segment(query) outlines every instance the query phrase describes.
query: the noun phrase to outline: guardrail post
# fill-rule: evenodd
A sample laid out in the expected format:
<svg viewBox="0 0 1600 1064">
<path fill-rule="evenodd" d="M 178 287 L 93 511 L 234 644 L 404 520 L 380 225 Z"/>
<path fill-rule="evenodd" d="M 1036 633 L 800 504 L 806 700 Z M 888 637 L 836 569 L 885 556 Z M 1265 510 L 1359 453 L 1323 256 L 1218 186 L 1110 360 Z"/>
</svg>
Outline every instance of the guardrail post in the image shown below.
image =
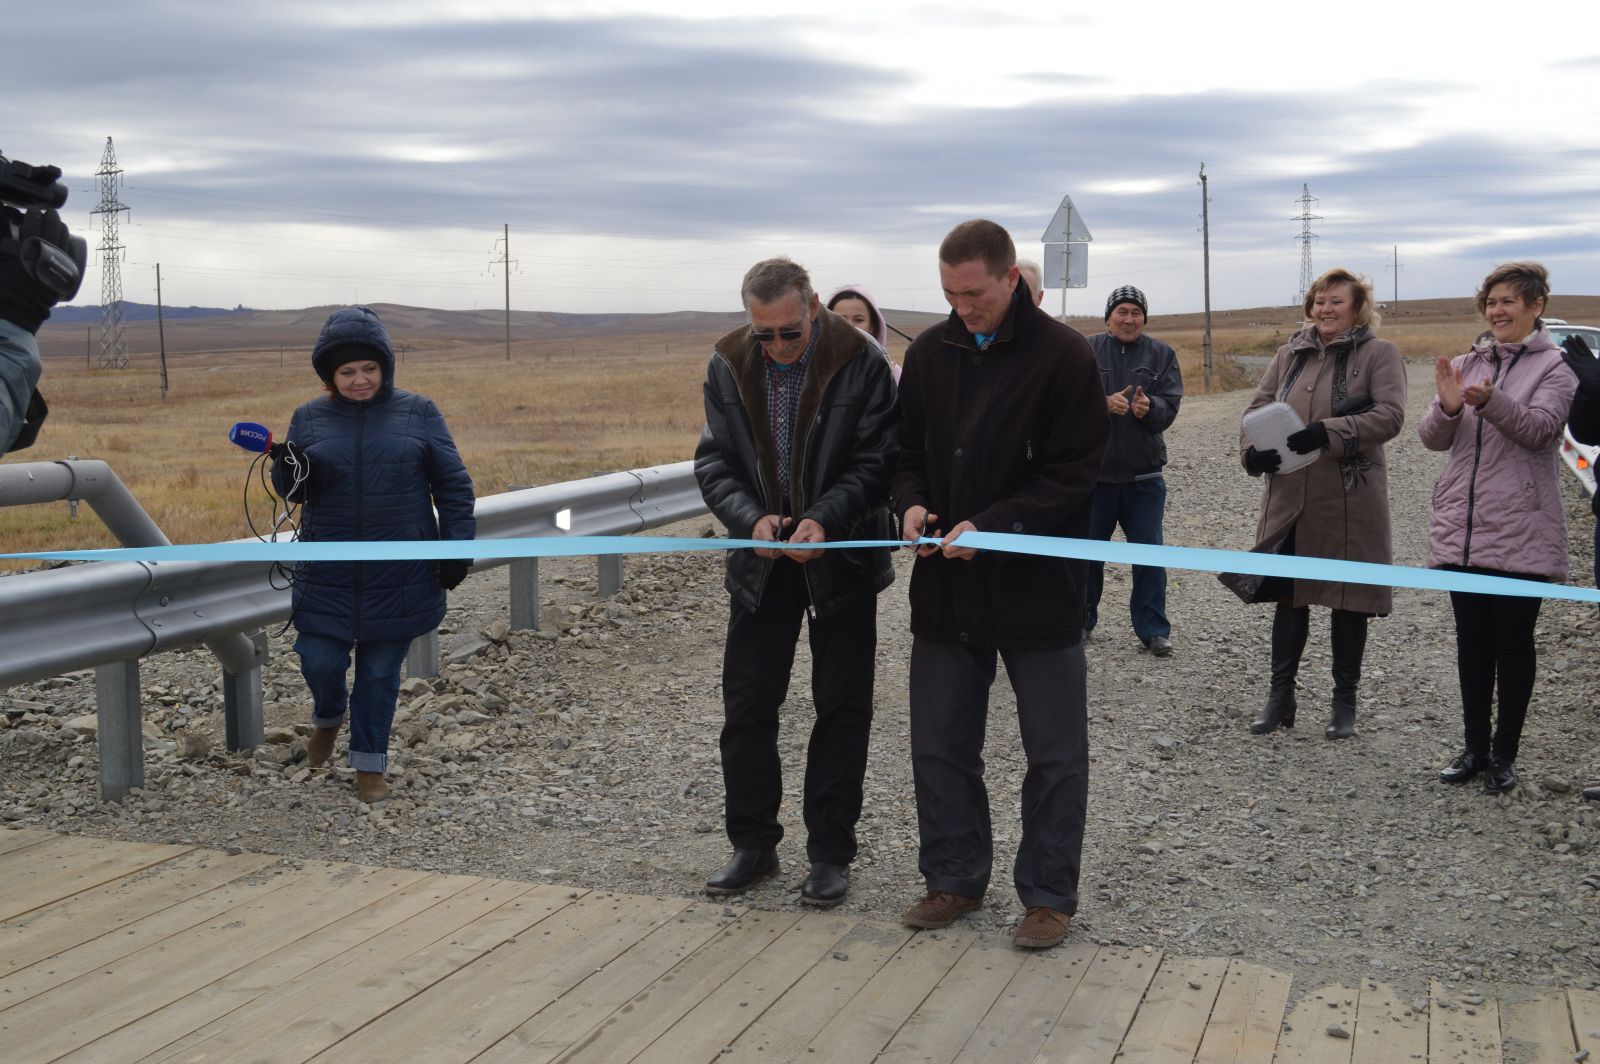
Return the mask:
<svg viewBox="0 0 1600 1064">
<path fill-rule="evenodd" d="M 407 653 L 405 661 L 405 671 L 407 676 L 429 678 L 437 676 L 439 671 L 439 639 L 438 630 L 434 629 L 413 641 Z"/>
<path fill-rule="evenodd" d="M 615 595 L 624 585 L 623 564 L 623 557 L 620 553 L 612 555 L 601 555 L 597 557 L 598 581 L 598 595 L 602 598 L 608 598 Z"/>
<path fill-rule="evenodd" d="M 223 670 L 223 684 L 226 742 L 229 751 L 252 750 L 261 744 L 264 732 L 262 697 L 262 668 L 258 667 L 236 675 Z M 247 636 L 261 651 L 258 660 L 266 661 L 267 638 L 265 632 L 257 631 Z"/>
<path fill-rule="evenodd" d="M 511 560 L 509 568 L 510 600 L 510 626 L 512 630 L 540 630 L 539 558 L 518 558 Z"/>
<path fill-rule="evenodd" d="M 131 788 L 144 786 L 143 742 L 140 698 L 139 659 L 132 659 L 97 666 L 95 672 L 97 711 L 97 733 L 100 762 L 100 793 L 103 801 L 121 801 Z"/>
</svg>

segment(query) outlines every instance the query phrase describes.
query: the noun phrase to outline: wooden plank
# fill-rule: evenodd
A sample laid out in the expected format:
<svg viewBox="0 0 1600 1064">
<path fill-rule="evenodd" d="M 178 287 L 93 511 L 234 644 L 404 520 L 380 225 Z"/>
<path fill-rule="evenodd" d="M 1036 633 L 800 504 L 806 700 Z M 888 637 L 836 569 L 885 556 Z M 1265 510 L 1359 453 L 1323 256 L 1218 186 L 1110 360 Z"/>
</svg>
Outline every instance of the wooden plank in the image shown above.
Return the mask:
<svg viewBox="0 0 1600 1064">
<path fill-rule="evenodd" d="M 1461 995 L 1434 979 L 1431 983 L 1431 1001 L 1429 1013 L 1429 1058 L 1436 1061 L 1449 1061 L 1453 1064 L 1500 1064 L 1502 1057 L 1498 1005 L 1494 999 L 1486 997 L 1481 1005 L 1468 1005 L 1461 1001 Z"/>
<path fill-rule="evenodd" d="M 1013 978 L 1027 954 L 1013 946 L 1008 936 L 984 935 L 973 943 L 893 1037 L 877 1059 L 881 1061 L 952 1062 L 968 1042 L 974 1030 Z"/>
<path fill-rule="evenodd" d="M 1588 1050 L 1590 1054 L 1588 1060 L 1600 1061 L 1600 991 L 1585 990 L 1570 988 L 1566 991 L 1579 1053 Z"/>
<path fill-rule="evenodd" d="M 0 855 L 58 837 L 51 832 L 29 829 L 13 829 L 0 830 Z"/>
<path fill-rule="evenodd" d="M 978 937 L 973 931 L 953 929 L 915 934 L 813 1038 L 802 1054 L 806 1060 L 828 1061 L 832 1064 L 872 1061 Z"/>
<path fill-rule="evenodd" d="M 1233 961 L 1229 965 L 1196 1059 L 1196 1064 L 1271 1064 L 1292 980 L 1289 976 L 1249 962 Z"/>
<path fill-rule="evenodd" d="M 1164 958 L 1123 1042 L 1121 1060 L 1146 1064 L 1189 1064 L 1197 1053 L 1228 964 L 1223 959 L 1169 958 Z"/>
<path fill-rule="evenodd" d="M 564 996 L 529 1019 L 474 1060 L 474 1064 L 546 1064 L 593 1033 L 629 1001 L 732 923 L 744 910 L 728 910 L 719 904 L 690 906 L 605 965 Z"/>
<path fill-rule="evenodd" d="M 1033 1061 L 1099 951 L 1095 947 L 1071 942 L 1048 951 L 1028 953 L 1004 991 L 978 1025 L 956 1061 L 990 1064 Z"/>
<path fill-rule="evenodd" d="M 110 882 L 0 924 L 0 977 L 120 928 L 258 870 L 279 860 L 273 856 L 254 854 L 226 855 L 212 851 L 198 850 Z"/>
<path fill-rule="evenodd" d="M 8 1064 L 54 1060 L 199 989 L 289 941 L 311 934 L 378 898 L 423 877 L 426 873 L 329 865 L 310 869 L 302 879 L 126 957 L 116 965 L 89 972 L 67 984 L 0 1013 L 0 1041 L 8 1044 Z"/>
<path fill-rule="evenodd" d="M 123 876 L 172 859 L 188 851 L 193 847 L 152 844 L 109 843 L 100 839 L 60 837 L 0 855 L 0 920 L 8 920 Z"/>
<path fill-rule="evenodd" d="M 318 1056 L 323 1061 L 369 1060 L 395 1064 L 405 1061 L 434 1064 L 471 1060 L 686 907 L 687 901 L 620 895 L 589 895 L 579 899 L 460 970 L 447 977 Z"/>
<path fill-rule="evenodd" d="M 826 956 L 747 1028 L 720 1059 L 728 1064 L 793 1060 L 804 1054 L 805 1047 L 821 1030 L 909 940 L 915 932 L 899 925 L 859 924 Z M 495 1064 L 512 1064 L 509 1058 Z"/>
<path fill-rule="evenodd" d="M 262 998 L 237 1013 L 162 1052 L 156 1059 L 189 1064 L 251 1061 L 302 1062 L 315 1057 L 358 1030 L 519 935 L 575 899 L 570 888 L 543 887 L 531 888 L 529 884 L 488 880 L 443 902 L 423 917 L 399 926 L 365 949 L 356 951 L 343 966 L 332 965 Z M 435 1023 L 448 1023 L 451 1017 L 435 1015 Z"/>
<path fill-rule="evenodd" d="M 814 966 L 830 955 L 843 937 L 856 926 L 856 919 L 840 914 L 807 914 L 714 990 L 635 1058 L 631 1064 L 679 1064 L 684 1061 L 713 1060 L 774 1002 Z"/>
<path fill-rule="evenodd" d="M 1277 1049 L 1276 1064 L 1351 1064 L 1358 1009 L 1359 990 L 1337 984 L 1320 987 L 1306 994 L 1293 1008 L 1284 1021 Z"/>
<path fill-rule="evenodd" d="M 1428 1059 L 1428 1022 L 1425 1014 L 1418 1014 L 1386 984 L 1367 980 L 1362 986 L 1357 1005 L 1352 1064 L 1412 1064 Z"/>
<path fill-rule="evenodd" d="M 220 914 L 303 880 L 306 872 L 282 861 L 233 880 L 108 933 L 96 937 L 0 977 L 0 1014 L 42 993 L 91 972 L 119 962 L 129 956 L 197 926 Z"/>
<path fill-rule="evenodd" d="M 299 938 L 138 1019 L 60 1059 L 62 1063 L 115 1058 L 133 1060 L 149 1056 L 281 986 L 290 985 L 310 971 L 361 947 L 365 942 L 422 913 L 475 882 L 472 877 L 426 875 L 317 931 Z"/>
<path fill-rule="evenodd" d="M 589 1035 L 556 1059 L 564 1064 L 592 1061 L 602 1064 L 632 1060 L 685 1016 L 798 923 L 801 914 L 750 910 L 620 1008 Z"/>
<path fill-rule="evenodd" d="M 1161 952 L 1117 947 L 1101 947 L 1056 1021 L 1035 1059 L 1040 1064 L 1111 1064 L 1118 1056 L 1120 1047 L 1133 1022 L 1139 1005 L 1161 961 Z"/>
<path fill-rule="evenodd" d="M 1503 1056 L 1506 1064 L 1571 1064 L 1578 1051 L 1566 994 L 1559 990 L 1540 990 L 1518 988 L 1502 993 L 1499 998 Z"/>
</svg>

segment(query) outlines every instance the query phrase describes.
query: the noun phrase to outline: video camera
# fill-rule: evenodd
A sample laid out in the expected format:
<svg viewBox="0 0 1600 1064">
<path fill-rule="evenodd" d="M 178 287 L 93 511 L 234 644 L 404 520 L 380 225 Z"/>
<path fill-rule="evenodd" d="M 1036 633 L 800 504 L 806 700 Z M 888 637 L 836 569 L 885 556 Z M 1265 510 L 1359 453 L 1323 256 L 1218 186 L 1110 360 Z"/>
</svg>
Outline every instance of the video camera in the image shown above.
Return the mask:
<svg viewBox="0 0 1600 1064">
<path fill-rule="evenodd" d="M 24 273 L 53 295 L 55 303 L 69 301 L 77 295 L 87 263 L 87 243 L 82 237 L 71 236 L 66 250 L 38 237 L 22 238 L 19 225 L 23 212 L 32 209 L 59 210 L 68 199 L 68 189 L 60 182 L 61 170 L 53 166 L 34 166 L 0 155 L 0 202 L 12 210 L 0 209 L 0 257 L 18 256 Z"/>
</svg>

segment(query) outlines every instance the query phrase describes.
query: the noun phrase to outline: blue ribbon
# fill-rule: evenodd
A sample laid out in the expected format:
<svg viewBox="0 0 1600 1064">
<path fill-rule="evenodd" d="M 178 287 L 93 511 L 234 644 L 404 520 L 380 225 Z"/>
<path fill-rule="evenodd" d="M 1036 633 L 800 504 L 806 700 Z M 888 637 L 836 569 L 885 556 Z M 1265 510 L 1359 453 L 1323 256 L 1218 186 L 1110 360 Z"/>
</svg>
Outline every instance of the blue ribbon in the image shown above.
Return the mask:
<svg viewBox="0 0 1600 1064">
<path fill-rule="evenodd" d="M 1229 550 L 970 531 L 960 536 L 959 544 L 980 550 L 1218 573 L 1234 573 L 1306 580 L 1600 603 L 1600 589 L 1426 568 Z M 779 546 L 771 541 L 647 536 L 567 536 L 454 541 L 236 542 L 92 550 L 0 553 L 0 559 L 161 563 L 166 562 L 294 563 L 416 560 L 540 558 L 715 551 Z M 797 549 L 843 549 L 906 546 L 900 541 L 857 540 L 793 546 Z M 919 544 L 936 544 L 940 541 L 923 537 Z"/>
</svg>

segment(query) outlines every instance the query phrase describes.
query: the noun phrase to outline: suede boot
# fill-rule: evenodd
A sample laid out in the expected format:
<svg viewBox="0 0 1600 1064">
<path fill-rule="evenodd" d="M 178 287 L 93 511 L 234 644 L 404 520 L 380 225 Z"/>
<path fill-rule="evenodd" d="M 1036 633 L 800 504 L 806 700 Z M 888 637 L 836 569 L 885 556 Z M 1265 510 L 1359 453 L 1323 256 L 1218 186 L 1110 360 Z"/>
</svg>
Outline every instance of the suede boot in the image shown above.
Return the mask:
<svg viewBox="0 0 1600 1064">
<path fill-rule="evenodd" d="M 382 772 L 369 772 L 357 770 L 356 775 L 356 787 L 360 800 L 367 803 L 374 803 L 385 800 L 389 797 L 390 788 Z"/>
<path fill-rule="evenodd" d="M 1331 625 L 1333 691 L 1330 722 L 1325 730 L 1327 739 L 1344 739 L 1354 736 L 1357 707 L 1357 695 L 1367 635 L 1369 615 L 1341 610 L 1333 610 Z"/>
<path fill-rule="evenodd" d="M 316 727 L 308 742 L 307 753 L 307 764 L 311 767 L 321 767 L 328 762 L 334 750 L 340 728 L 334 727 Z"/>
<path fill-rule="evenodd" d="M 1248 727 L 1253 734 L 1267 734 L 1281 727 L 1293 728 L 1296 713 L 1295 682 L 1309 627 L 1309 607 L 1295 608 L 1281 602 L 1274 613 L 1271 641 L 1272 656 L 1271 671 L 1271 686 L 1267 703 L 1258 716 Z"/>
</svg>

